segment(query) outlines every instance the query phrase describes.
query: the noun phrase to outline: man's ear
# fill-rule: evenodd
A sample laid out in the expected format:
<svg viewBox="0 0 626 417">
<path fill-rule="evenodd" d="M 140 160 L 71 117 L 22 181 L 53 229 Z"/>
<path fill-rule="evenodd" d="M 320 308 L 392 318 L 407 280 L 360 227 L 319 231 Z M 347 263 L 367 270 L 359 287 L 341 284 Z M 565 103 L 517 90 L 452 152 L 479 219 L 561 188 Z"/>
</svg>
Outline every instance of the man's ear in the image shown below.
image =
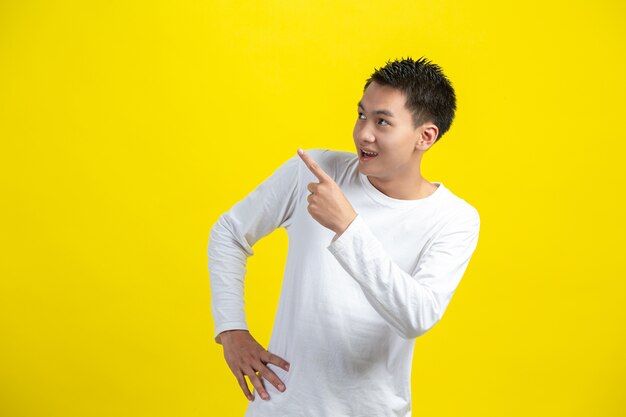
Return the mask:
<svg viewBox="0 0 626 417">
<path fill-rule="evenodd" d="M 416 139 L 416 148 L 423 151 L 427 150 L 431 146 L 435 143 L 438 136 L 438 127 L 431 122 L 426 122 L 416 129 L 417 136 Z"/>
</svg>

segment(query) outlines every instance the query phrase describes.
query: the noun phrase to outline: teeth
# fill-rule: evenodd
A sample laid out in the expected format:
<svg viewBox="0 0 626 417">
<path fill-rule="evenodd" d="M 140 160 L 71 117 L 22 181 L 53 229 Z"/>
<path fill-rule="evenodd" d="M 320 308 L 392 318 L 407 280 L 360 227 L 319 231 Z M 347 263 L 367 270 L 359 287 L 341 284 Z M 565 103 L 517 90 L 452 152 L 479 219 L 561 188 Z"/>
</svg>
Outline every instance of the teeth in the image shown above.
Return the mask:
<svg viewBox="0 0 626 417">
<path fill-rule="evenodd" d="M 368 156 L 374 156 L 378 155 L 377 153 L 373 152 L 368 152 L 363 150 L 363 153 Z"/>
</svg>

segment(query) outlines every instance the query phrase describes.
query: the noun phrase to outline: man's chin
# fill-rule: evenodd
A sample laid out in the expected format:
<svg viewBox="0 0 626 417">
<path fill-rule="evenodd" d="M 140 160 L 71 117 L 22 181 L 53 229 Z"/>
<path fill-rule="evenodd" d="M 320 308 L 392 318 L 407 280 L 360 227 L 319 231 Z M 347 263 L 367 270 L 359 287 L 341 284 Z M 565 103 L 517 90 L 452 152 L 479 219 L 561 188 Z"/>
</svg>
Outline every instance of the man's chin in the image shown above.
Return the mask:
<svg viewBox="0 0 626 417">
<path fill-rule="evenodd" d="M 372 168 L 366 165 L 359 163 L 358 166 L 358 170 L 361 174 L 370 176 L 375 174 L 375 173 L 372 169 Z"/>
</svg>

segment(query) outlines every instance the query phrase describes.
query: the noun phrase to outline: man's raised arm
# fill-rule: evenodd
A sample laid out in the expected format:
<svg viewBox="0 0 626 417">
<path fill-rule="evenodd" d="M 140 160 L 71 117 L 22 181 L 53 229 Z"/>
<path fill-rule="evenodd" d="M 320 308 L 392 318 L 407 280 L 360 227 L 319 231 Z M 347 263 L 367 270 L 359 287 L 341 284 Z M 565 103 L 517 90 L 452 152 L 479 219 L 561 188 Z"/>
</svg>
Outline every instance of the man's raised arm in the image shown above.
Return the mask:
<svg viewBox="0 0 626 417">
<path fill-rule="evenodd" d="M 446 225 L 420 260 L 415 274 L 411 275 L 400 268 L 393 260 L 359 214 L 342 234 L 328 245 L 327 249 L 331 252 L 346 271 L 357 281 L 371 305 L 396 331 L 403 338 L 414 338 L 423 334 L 435 325 L 442 317 L 464 273 L 477 246 L 480 226 L 480 218 L 477 211 L 473 208 Z"/>
</svg>

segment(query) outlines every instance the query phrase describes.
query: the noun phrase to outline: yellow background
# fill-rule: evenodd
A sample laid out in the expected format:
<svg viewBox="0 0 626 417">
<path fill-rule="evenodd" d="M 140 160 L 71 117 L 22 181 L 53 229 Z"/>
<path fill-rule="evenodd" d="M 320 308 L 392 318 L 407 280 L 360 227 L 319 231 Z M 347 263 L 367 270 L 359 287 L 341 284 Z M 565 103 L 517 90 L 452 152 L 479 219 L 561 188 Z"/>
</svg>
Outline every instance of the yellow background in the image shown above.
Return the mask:
<svg viewBox="0 0 626 417">
<path fill-rule="evenodd" d="M 0 3 L 0 219 L 0 415 L 9 417 L 78 416 L 242 416 L 247 402 L 213 338 L 206 250 L 209 230 L 218 217 L 265 179 L 300 147 L 354 151 L 351 134 L 365 78 L 390 58 L 426 56 L 442 66 L 457 90 L 458 112 L 451 129 L 425 156 L 422 173 L 429 181 L 439 181 L 476 207 L 482 216 L 479 246 L 441 323 L 416 341 L 412 383 L 414 416 L 618 416 L 626 414 L 624 226 L 625 60 L 624 5 L 617 1 L 528 1 L 515 3 L 486 1 L 121 1 L 91 2 L 6 0 Z M 286 255 L 287 235 L 282 228 L 259 242 L 249 262 L 246 289 L 248 321 L 254 335 L 265 346 L 269 340 Z"/>
</svg>

